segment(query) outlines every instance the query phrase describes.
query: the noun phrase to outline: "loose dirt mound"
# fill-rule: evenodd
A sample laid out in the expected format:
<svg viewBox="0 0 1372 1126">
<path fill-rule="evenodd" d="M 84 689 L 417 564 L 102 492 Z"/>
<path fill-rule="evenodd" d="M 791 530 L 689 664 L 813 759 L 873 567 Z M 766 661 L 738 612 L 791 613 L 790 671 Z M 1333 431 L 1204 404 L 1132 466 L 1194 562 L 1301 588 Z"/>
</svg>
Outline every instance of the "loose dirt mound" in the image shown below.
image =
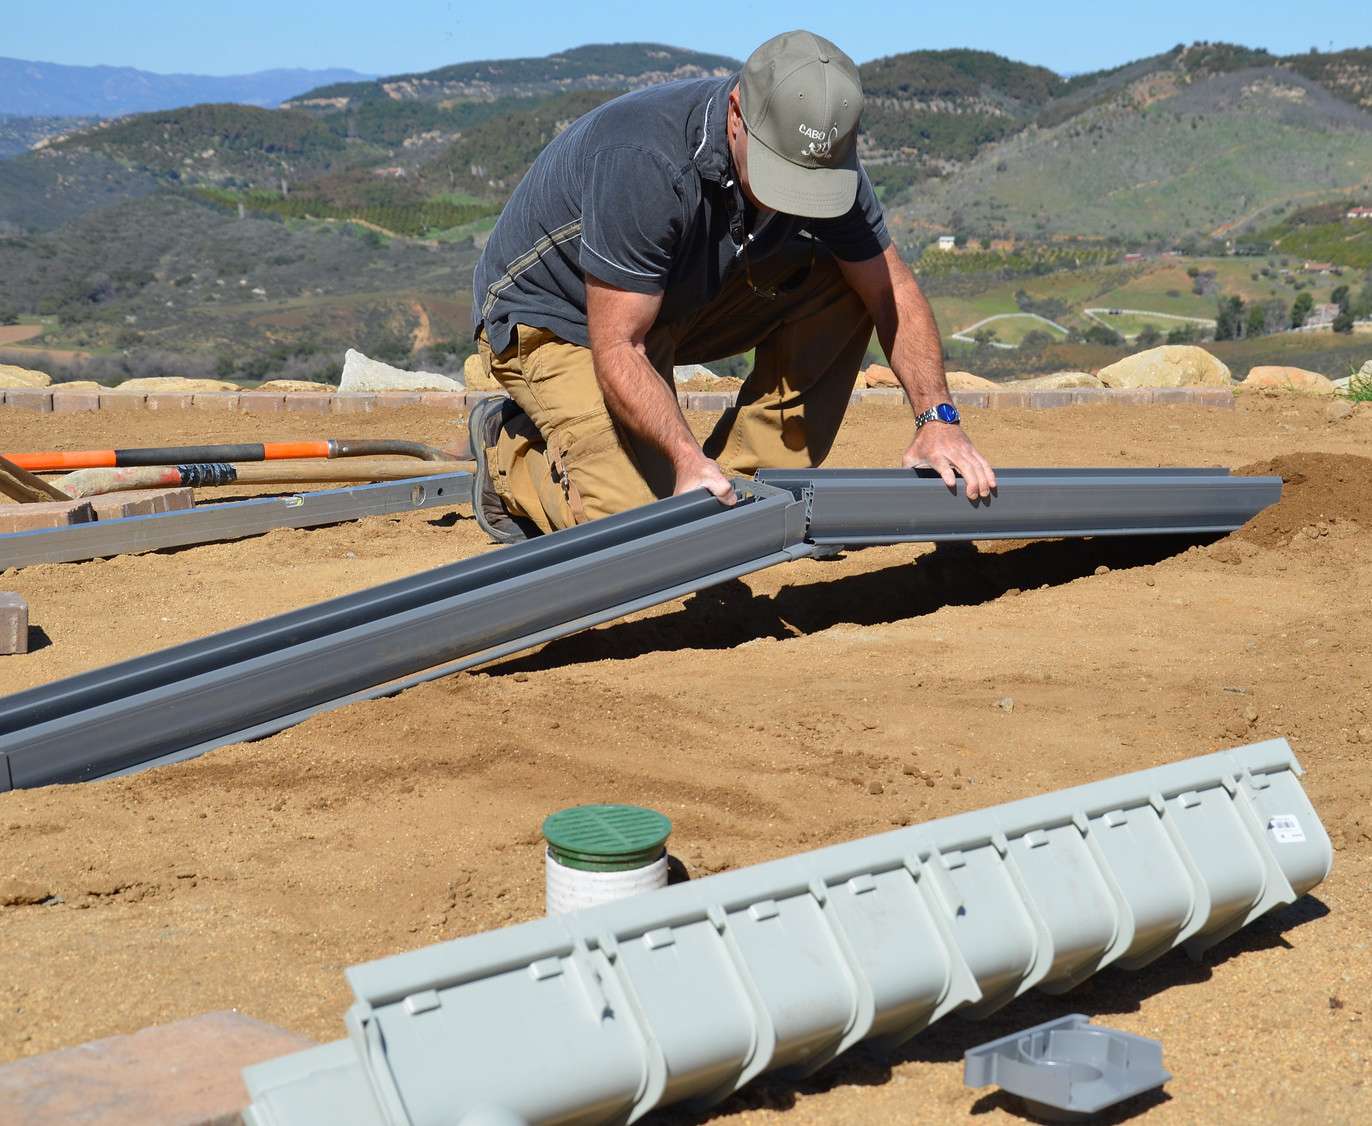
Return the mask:
<svg viewBox="0 0 1372 1126">
<path fill-rule="evenodd" d="M 1250 476 L 1280 476 L 1284 483 L 1282 501 L 1258 515 L 1238 532 L 1238 536 L 1263 548 L 1283 547 L 1304 529 L 1349 521 L 1372 529 L 1372 458 L 1318 453 L 1292 453 L 1242 467 L 1235 473 Z"/>
</svg>

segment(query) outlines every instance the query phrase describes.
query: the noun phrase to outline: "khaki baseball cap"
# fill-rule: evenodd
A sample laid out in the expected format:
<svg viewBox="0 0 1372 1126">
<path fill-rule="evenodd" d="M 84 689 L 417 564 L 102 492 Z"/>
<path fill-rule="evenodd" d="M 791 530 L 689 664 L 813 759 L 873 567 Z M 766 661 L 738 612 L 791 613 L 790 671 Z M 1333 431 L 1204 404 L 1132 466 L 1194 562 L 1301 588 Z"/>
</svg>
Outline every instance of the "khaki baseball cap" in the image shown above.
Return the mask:
<svg viewBox="0 0 1372 1126">
<path fill-rule="evenodd" d="M 845 214 L 854 203 L 860 178 L 856 139 L 864 99 L 858 69 L 852 59 L 831 42 L 808 31 L 798 30 L 780 34 L 757 48 L 744 64 L 740 82 L 740 106 L 749 137 L 747 160 L 749 186 L 758 200 L 768 208 L 802 217 L 831 218 Z"/>
</svg>

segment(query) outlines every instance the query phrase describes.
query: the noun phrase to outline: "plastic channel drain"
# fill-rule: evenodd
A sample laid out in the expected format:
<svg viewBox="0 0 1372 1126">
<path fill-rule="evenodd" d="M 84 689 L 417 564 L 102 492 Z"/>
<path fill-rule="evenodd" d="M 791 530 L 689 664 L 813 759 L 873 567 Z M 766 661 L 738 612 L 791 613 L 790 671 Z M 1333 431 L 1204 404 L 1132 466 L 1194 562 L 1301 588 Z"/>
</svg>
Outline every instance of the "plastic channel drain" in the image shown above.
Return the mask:
<svg viewBox="0 0 1372 1126">
<path fill-rule="evenodd" d="M 392 681 L 471 656 L 510 652 L 809 551 L 803 542 L 803 506 L 785 491 L 739 480 L 740 504 L 726 509 L 703 489 L 557 533 L 0 699 L 0 790 L 88 779 L 183 752 L 263 734 L 284 716 L 294 721 Z"/>
<path fill-rule="evenodd" d="M 464 938 L 352 968 L 347 975 L 356 999 L 346 1018 L 349 1039 L 247 1069 L 249 1126 L 431 1126 L 493 1122 L 626 1123 L 670 1102 L 717 1102 L 766 1070 L 816 1068 L 862 1040 L 896 1045 L 954 1009 L 987 1014 L 1032 988 L 1062 993 L 1108 964 L 1137 968 L 1181 944 L 1195 954 L 1321 882 L 1333 860 L 1329 840 L 1298 780 L 1300 768 L 1285 740 L 1273 740 L 931 822 L 691 882 L 575 913 Z"/>
<path fill-rule="evenodd" d="M 1150 534 L 1206 535 L 1230 532 L 1281 498 L 1281 478 L 1231 476 L 1225 469 L 997 469 L 998 490 L 992 498 L 968 503 L 960 480 L 951 492 L 932 471 L 857 469 L 819 470 L 761 470 L 757 478 L 809 501 L 807 540 L 816 544 L 862 545 L 983 539 L 1027 539 Z"/>
</svg>

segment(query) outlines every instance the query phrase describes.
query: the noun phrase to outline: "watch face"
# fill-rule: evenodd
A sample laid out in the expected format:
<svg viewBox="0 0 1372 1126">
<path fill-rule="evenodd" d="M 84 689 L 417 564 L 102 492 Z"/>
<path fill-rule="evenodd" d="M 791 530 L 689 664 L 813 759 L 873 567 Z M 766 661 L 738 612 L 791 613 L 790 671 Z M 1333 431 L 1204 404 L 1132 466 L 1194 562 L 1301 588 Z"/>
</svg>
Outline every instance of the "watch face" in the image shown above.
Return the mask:
<svg viewBox="0 0 1372 1126">
<path fill-rule="evenodd" d="M 958 423 L 960 420 L 960 414 L 952 404 L 944 403 L 939 405 L 935 408 L 937 417 L 941 422 L 948 423 Z"/>
</svg>

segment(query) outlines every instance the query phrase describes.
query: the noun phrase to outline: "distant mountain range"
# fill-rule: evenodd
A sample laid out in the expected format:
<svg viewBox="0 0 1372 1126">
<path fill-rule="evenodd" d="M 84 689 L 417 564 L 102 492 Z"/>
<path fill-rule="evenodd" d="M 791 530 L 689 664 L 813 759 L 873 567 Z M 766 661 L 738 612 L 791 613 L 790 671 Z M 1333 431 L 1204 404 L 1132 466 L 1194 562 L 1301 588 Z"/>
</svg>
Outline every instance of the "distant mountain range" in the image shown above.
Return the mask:
<svg viewBox="0 0 1372 1126">
<path fill-rule="evenodd" d="M 183 74 L 158 74 L 127 67 L 99 66 L 73 66 L 0 57 L 0 115 L 33 117 L 38 116 L 108 117 L 180 107 L 203 102 L 232 102 L 269 108 L 319 85 L 366 80 L 368 76 L 346 69 L 275 69 L 244 75 L 218 77 Z"/>
<path fill-rule="evenodd" d="M 0 117 L 0 168 L 0 312 L 57 317 L 63 347 L 111 349 L 133 339 L 241 360 L 251 349 L 309 347 L 327 316 L 368 322 L 379 347 L 406 337 L 463 340 L 471 264 L 496 215 L 535 157 L 570 121 L 619 93 L 674 79 L 731 74 L 739 60 L 655 44 L 590 44 L 542 58 L 489 60 L 376 79 L 298 71 L 222 79 L 176 78 L 103 68 L 56 68 L 44 78 L 5 70 L 41 66 L 0 61 L 0 110 L 25 95 L 33 117 Z M 1196 43 L 1108 70 L 1069 77 L 980 50 L 911 51 L 871 61 L 860 67 L 867 97 L 859 146 L 900 248 L 913 258 L 944 233 L 974 244 L 995 270 L 1008 244 L 1038 248 L 1012 268 L 1113 261 L 1179 246 L 1200 257 L 1287 240 L 1339 266 L 1365 270 L 1372 225 L 1298 219 L 1310 207 L 1372 203 L 1372 49 L 1284 56 L 1230 44 Z M 209 102 L 113 116 L 131 104 L 143 79 L 164 83 L 159 98 Z M 109 80 L 104 103 L 77 94 Z M 390 264 L 378 275 L 356 265 L 374 260 Z M 34 87 L 70 100 L 43 102 Z M 1172 289 L 1195 289 L 1185 275 Z"/>
</svg>

